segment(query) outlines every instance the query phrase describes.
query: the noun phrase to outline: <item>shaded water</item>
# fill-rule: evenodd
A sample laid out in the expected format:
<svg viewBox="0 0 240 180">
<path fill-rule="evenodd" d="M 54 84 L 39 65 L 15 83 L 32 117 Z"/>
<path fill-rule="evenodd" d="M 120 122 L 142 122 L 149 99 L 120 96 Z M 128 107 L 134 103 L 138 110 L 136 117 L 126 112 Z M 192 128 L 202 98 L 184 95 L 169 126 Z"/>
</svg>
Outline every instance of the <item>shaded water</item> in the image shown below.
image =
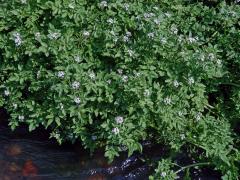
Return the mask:
<svg viewBox="0 0 240 180">
<path fill-rule="evenodd" d="M 67 179 L 72 180 L 79 179 L 88 180 L 123 179 L 147 179 L 150 171 L 150 167 L 146 166 L 139 156 L 133 156 L 129 158 L 123 153 L 120 158 L 116 159 L 113 163 L 109 164 L 106 158 L 104 158 L 104 154 L 101 150 L 97 152 L 92 156 L 78 144 L 73 145 L 69 144 L 60 146 L 53 140 L 49 140 L 46 131 L 41 131 L 41 130 L 29 133 L 26 128 L 22 127 L 13 132 L 10 131 L 8 127 L 0 125 L 0 180 L 29 180 L 27 179 L 39 180 L 58 179 L 56 180 Z M 161 150 L 159 148 L 155 153 L 159 155 Z M 150 154 L 154 155 L 154 151 Z"/>
<path fill-rule="evenodd" d="M 70 145 L 72 144 L 67 144 L 60 146 L 54 141 L 49 139 L 49 134 L 45 131 L 40 129 L 31 133 L 28 132 L 26 127 L 21 127 L 13 132 L 5 125 L 1 125 L 1 119 L 2 115 L 0 111 L 0 180 L 106 180 L 110 179 L 115 180 L 145 180 L 153 172 L 153 168 L 146 163 L 146 159 L 156 160 L 161 159 L 166 152 L 162 146 L 154 146 L 148 142 L 144 142 L 144 155 L 136 154 L 128 158 L 126 154 L 124 153 L 112 163 L 110 165 L 105 157 L 104 159 L 104 152 L 100 150 L 95 152 L 93 156 L 90 156 L 88 151 L 83 149 L 80 144 Z M 216 180 L 220 179 L 220 174 L 208 169 L 202 169 L 202 171 L 192 171 L 191 179 L 202 180 Z M 192 163 L 184 155 L 180 155 L 176 161 L 179 164 L 187 164 Z M 183 179 L 183 174 L 179 174 L 181 179 Z"/>
</svg>

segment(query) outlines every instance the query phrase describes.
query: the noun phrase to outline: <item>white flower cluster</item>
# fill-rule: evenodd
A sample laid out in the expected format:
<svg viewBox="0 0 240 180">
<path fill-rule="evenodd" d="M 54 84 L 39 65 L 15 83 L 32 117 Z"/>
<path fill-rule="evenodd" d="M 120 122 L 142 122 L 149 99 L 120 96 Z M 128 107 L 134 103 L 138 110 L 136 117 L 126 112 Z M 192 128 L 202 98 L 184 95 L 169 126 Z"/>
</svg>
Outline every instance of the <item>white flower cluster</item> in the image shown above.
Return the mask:
<svg viewBox="0 0 240 180">
<path fill-rule="evenodd" d="M 173 83 L 174 87 L 177 87 L 175 88 L 179 87 L 179 82 L 176 80 L 174 80 Z"/>
<path fill-rule="evenodd" d="M 17 109 L 18 105 L 15 103 L 13 103 L 14 110 L 15 109 Z"/>
<path fill-rule="evenodd" d="M 17 33 L 13 33 L 14 41 L 16 46 L 20 46 L 22 43 L 22 41 L 20 33 L 16 32 Z"/>
<path fill-rule="evenodd" d="M 117 124 L 122 124 L 124 122 L 124 118 L 122 116 L 119 116 L 115 117 L 115 120 Z"/>
<path fill-rule="evenodd" d="M 91 139 L 94 141 L 98 140 L 97 139 L 97 136 L 93 135 L 92 137 L 91 135 Z"/>
<path fill-rule="evenodd" d="M 19 121 L 22 121 L 26 118 L 22 115 L 19 115 L 18 117 Z"/>
<path fill-rule="evenodd" d="M 79 88 L 80 87 L 80 83 L 78 81 L 74 81 L 72 84 L 72 88 L 75 90 Z"/>
<path fill-rule="evenodd" d="M 9 90 L 5 90 L 4 93 L 5 96 L 9 96 L 10 95 L 10 91 Z"/>
<path fill-rule="evenodd" d="M 194 43 L 198 41 L 198 37 L 194 37 L 190 36 L 189 35 L 188 40 L 190 43 Z"/>
<path fill-rule="evenodd" d="M 202 116 L 202 113 L 198 112 L 195 117 L 195 118 L 198 122 L 201 118 Z"/>
<path fill-rule="evenodd" d="M 23 4 L 27 4 L 27 0 L 21 0 L 22 5 Z"/>
<path fill-rule="evenodd" d="M 123 36 L 123 41 L 125 42 L 129 42 L 131 36 L 132 36 L 131 32 L 127 31 L 129 32 L 125 32 L 127 33 Z"/>
<path fill-rule="evenodd" d="M 110 17 L 107 21 L 107 23 L 112 24 L 114 23 L 114 20 L 111 18 Z M 113 31 L 113 33 L 114 33 L 114 32 Z"/>
<path fill-rule="evenodd" d="M 40 32 L 36 32 L 35 35 L 35 39 L 39 39 L 41 35 Z"/>
<path fill-rule="evenodd" d="M 128 11 L 130 6 L 129 4 L 125 3 L 123 6 L 126 11 Z"/>
<path fill-rule="evenodd" d="M 166 97 L 164 100 L 165 105 L 170 105 L 171 103 L 172 102 L 170 97 Z"/>
<path fill-rule="evenodd" d="M 144 93 L 143 93 L 145 97 L 149 97 L 151 93 L 150 92 L 147 88 L 145 91 L 144 89 Z"/>
<path fill-rule="evenodd" d="M 79 56 L 75 56 L 74 58 L 75 62 L 80 63 L 81 62 L 81 58 Z"/>
<path fill-rule="evenodd" d="M 119 134 L 120 131 L 118 127 L 116 127 L 112 129 L 112 131 L 115 135 Z"/>
<path fill-rule="evenodd" d="M 108 5 L 107 1 L 101 1 L 99 5 L 101 5 L 99 6 L 103 8 L 108 6 Z"/>
<path fill-rule="evenodd" d="M 90 79 L 95 80 L 96 76 L 94 72 L 93 72 L 89 73 L 89 75 Z"/>
<path fill-rule="evenodd" d="M 75 9 L 74 4 L 70 3 L 68 6 L 69 8 L 74 9 L 74 7 Z"/>
<path fill-rule="evenodd" d="M 167 175 L 167 173 L 166 172 L 162 172 L 161 175 L 162 177 L 166 177 Z"/>
<path fill-rule="evenodd" d="M 122 78 L 123 83 L 124 82 L 128 82 L 128 76 L 127 75 L 123 75 Z"/>
<path fill-rule="evenodd" d="M 79 97 L 75 97 L 74 100 L 74 101 L 76 104 L 80 104 L 81 102 L 80 98 Z"/>
<path fill-rule="evenodd" d="M 160 40 L 162 44 L 166 44 L 167 43 L 167 39 L 163 37 L 164 38 L 160 38 L 162 39 Z"/>
<path fill-rule="evenodd" d="M 84 31 L 83 34 L 85 37 L 89 37 L 90 36 L 90 32 L 88 31 Z"/>
<path fill-rule="evenodd" d="M 154 34 L 152 31 L 151 33 L 149 33 L 147 34 L 148 38 L 153 39 L 155 35 Z"/>
<path fill-rule="evenodd" d="M 51 32 L 47 35 L 49 39 L 54 40 L 58 39 L 61 35 L 61 33 L 57 32 Z"/>
<path fill-rule="evenodd" d="M 65 74 L 64 71 L 59 71 L 57 75 L 59 78 L 64 78 Z"/>
<path fill-rule="evenodd" d="M 195 83 L 195 81 L 193 77 L 189 77 L 188 80 L 188 84 L 191 85 Z"/>
<path fill-rule="evenodd" d="M 178 29 L 174 26 L 171 27 L 171 31 L 173 34 L 177 34 L 178 33 Z"/>
<path fill-rule="evenodd" d="M 154 19 L 154 23 L 157 25 L 160 25 L 160 20 L 158 19 Z"/>
<path fill-rule="evenodd" d="M 153 13 L 144 13 L 143 15 L 145 19 L 148 19 L 154 17 L 156 15 Z"/>
<path fill-rule="evenodd" d="M 134 54 L 134 51 L 132 50 L 127 50 L 128 53 L 131 58 Z"/>
<path fill-rule="evenodd" d="M 123 74 L 123 70 L 121 69 L 117 69 L 118 74 L 122 75 Z"/>
</svg>

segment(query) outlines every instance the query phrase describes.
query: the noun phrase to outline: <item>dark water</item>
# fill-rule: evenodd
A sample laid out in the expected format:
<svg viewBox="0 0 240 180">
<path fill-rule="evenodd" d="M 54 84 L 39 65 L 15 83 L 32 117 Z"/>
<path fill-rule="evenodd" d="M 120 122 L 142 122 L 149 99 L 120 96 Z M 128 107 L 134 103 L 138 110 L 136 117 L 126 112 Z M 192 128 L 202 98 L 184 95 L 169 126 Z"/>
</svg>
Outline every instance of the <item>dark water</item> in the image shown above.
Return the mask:
<svg viewBox="0 0 240 180">
<path fill-rule="evenodd" d="M 90 156 L 89 152 L 83 149 L 80 144 L 70 145 L 72 144 L 67 144 L 60 146 L 53 140 L 49 140 L 49 133 L 42 129 L 29 133 L 26 127 L 21 127 L 13 132 L 5 125 L 1 121 L 5 118 L 1 112 L 0 112 L 0 180 L 106 180 L 110 179 L 115 180 L 146 180 L 150 174 L 154 172 L 150 164 L 147 160 L 156 161 L 162 158 L 166 154 L 167 150 L 162 146 L 158 145 L 154 145 L 147 141 L 143 143 L 144 150 L 143 155 L 136 154 L 128 158 L 124 151 L 121 156 L 112 163 L 110 165 L 105 157 L 104 159 L 104 152 L 100 150 L 95 152 L 93 156 Z M 211 170 L 212 169 L 201 169 L 197 171 L 191 171 L 191 179 L 202 180 L 216 180 L 220 179 L 219 173 Z M 191 164 L 188 157 L 184 155 L 180 155 L 176 160 L 176 163 L 181 164 Z M 180 178 L 178 179 L 183 179 L 183 174 L 179 174 Z"/>
<path fill-rule="evenodd" d="M 48 138 L 45 134 L 34 133 L 28 134 L 25 128 L 19 129 L 13 133 L 7 127 L 0 127 L 0 180 L 31 179 L 104 179 L 117 177 L 123 171 L 118 167 L 122 165 L 122 161 L 127 157 L 123 156 L 111 164 L 108 164 L 107 160 L 103 157 L 103 152 L 96 152 L 93 156 L 89 156 L 89 152 L 85 151 L 80 145 L 72 145 L 58 146 L 54 141 L 48 140 Z"/>
</svg>

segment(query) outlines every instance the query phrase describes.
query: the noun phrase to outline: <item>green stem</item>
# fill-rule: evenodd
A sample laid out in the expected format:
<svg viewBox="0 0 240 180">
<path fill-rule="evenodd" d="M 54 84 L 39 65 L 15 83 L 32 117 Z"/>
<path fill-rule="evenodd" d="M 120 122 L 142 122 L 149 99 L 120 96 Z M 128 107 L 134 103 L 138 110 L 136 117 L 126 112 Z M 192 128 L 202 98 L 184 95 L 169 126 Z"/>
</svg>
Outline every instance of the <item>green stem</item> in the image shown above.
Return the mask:
<svg viewBox="0 0 240 180">
<path fill-rule="evenodd" d="M 237 87 L 240 87 L 240 84 L 233 83 L 227 82 L 229 83 L 221 83 L 224 85 L 229 85 Z"/>
<path fill-rule="evenodd" d="M 188 165 L 181 168 L 177 171 L 175 173 L 177 174 L 182 171 L 186 169 L 194 167 L 199 166 L 209 165 L 211 163 L 209 162 L 204 162 L 200 163 L 197 163 Z"/>
</svg>

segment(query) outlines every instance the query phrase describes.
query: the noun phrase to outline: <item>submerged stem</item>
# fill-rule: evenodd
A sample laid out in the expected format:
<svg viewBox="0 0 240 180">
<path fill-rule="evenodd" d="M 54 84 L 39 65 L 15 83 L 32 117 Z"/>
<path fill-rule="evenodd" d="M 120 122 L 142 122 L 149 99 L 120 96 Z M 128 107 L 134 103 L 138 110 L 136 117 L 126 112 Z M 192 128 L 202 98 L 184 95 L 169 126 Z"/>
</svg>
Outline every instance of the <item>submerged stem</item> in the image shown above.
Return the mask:
<svg viewBox="0 0 240 180">
<path fill-rule="evenodd" d="M 181 168 L 177 171 L 175 173 L 177 174 L 182 171 L 189 168 L 199 166 L 209 165 L 211 163 L 209 162 L 203 162 L 201 163 L 197 163 L 188 165 Z"/>
</svg>

